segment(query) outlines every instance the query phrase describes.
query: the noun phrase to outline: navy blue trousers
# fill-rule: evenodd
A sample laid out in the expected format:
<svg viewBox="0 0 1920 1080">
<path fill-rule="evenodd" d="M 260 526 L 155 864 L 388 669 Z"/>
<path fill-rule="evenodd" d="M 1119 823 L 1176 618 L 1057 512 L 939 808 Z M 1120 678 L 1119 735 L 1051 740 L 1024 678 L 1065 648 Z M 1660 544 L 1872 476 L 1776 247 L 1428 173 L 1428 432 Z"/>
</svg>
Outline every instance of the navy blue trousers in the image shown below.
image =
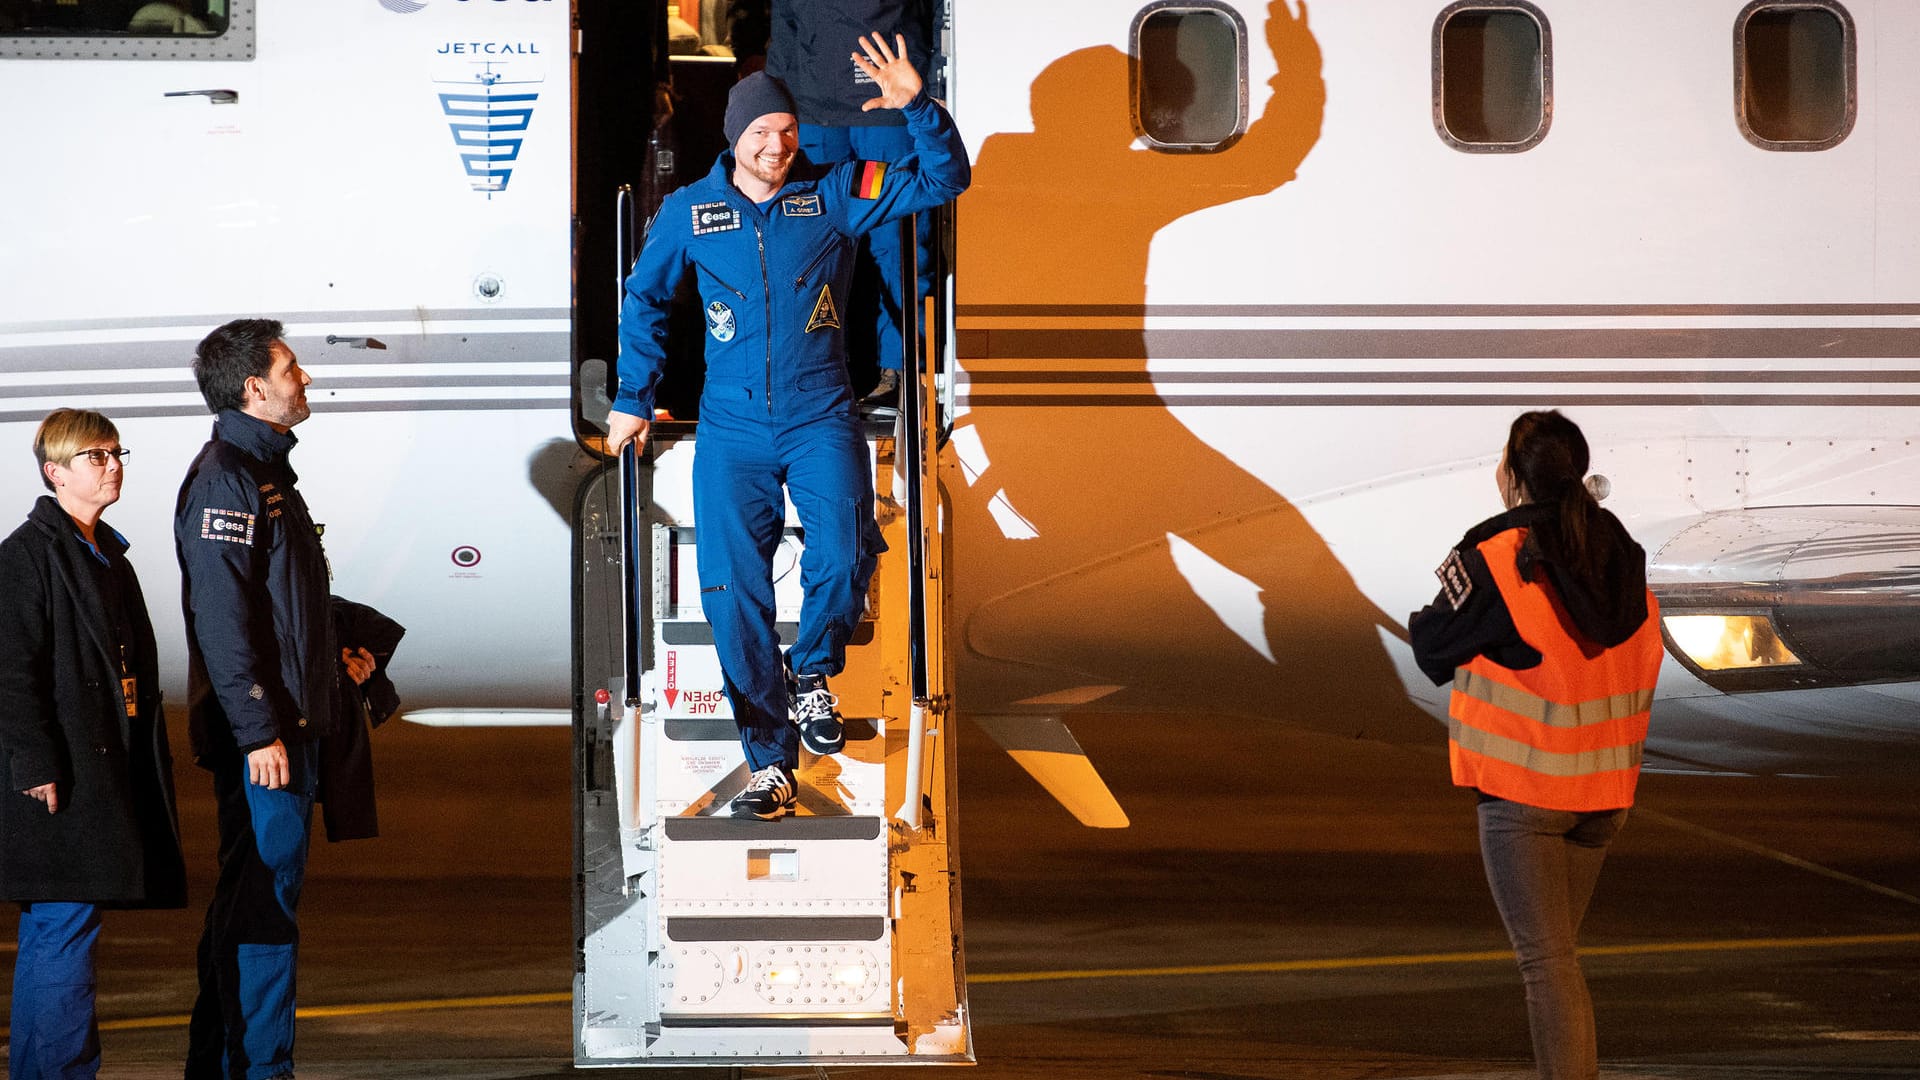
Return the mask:
<svg viewBox="0 0 1920 1080">
<path fill-rule="evenodd" d="M 219 831 L 219 873 L 198 948 L 199 992 L 191 1016 L 185 1076 L 190 1080 L 264 1080 L 293 1074 L 295 979 L 298 937 L 296 913 L 308 855 L 311 811 L 317 786 L 318 746 L 312 743 L 287 746 L 291 778 L 288 786 L 274 791 L 248 782 L 245 756 L 236 754 L 213 769 Z"/>
<path fill-rule="evenodd" d="M 740 418 L 721 411 L 702 412 L 693 467 L 693 487 L 702 609 L 711 626 L 746 759 L 754 771 L 779 762 L 797 769 L 799 758 L 798 730 L 789 722 L 785 672 L 834 676 L 844 668 L 846 646 L 864 611 L 867 588 L 883 545 L 875 520 L 869 454 L 863 431 L 850 409 L 840 408 L 810 421 L 783 425 Z M 803 595 L 797 639 L 783 660 L 777 634 L 772 560 L 783 536 L 786 496 L 791 498 L 805 538 L 799 579 Z"/>
<path fill-rule="evenodd" d="M 69 902 L 22 903 L 12 990 L 9 1042 L 9 1080 L 91 1080 L 100 1070 L 101 1054 L 95 1013 L 96 981 L 94 957 L 101 925 L 97 908 L 92 904 Z"/>
</svg>

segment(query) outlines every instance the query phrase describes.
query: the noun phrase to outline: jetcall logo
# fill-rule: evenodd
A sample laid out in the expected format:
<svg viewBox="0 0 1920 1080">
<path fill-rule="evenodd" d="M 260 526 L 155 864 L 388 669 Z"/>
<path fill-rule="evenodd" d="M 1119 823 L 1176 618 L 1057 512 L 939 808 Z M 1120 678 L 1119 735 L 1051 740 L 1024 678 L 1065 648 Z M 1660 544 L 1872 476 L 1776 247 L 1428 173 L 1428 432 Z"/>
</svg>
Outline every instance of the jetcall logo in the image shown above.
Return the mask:
<svg viewBox="0 0 1920 1080">
<path fill-rule="evenodd" d="M 489 61 L 459 90 L 438 92 L 438 97 L 473 190 L 491 196 L 506 190 L 527 134 L 537 99 L 540 80 L 509 80 Z"/>
</svg>

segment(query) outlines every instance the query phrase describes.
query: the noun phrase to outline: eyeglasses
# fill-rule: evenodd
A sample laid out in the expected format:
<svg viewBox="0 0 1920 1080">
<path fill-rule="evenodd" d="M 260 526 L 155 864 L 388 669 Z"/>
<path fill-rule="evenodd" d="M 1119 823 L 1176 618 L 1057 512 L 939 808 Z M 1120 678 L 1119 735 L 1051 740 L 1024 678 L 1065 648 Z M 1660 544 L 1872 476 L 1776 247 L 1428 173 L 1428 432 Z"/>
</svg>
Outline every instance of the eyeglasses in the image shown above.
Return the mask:
<svg viewBox="0 0 1920 1080">
<path fill-rule="evenodd" d="M 93 448 L 82 451 L 69 460 L 74 461 L 84 458 L 92 465 L 96 467 L 106 467 L 109 458 L 119 461 L 124 468 L 132 452 L 129 448 L 122 447 L 112 450 Z"/>
</svg>

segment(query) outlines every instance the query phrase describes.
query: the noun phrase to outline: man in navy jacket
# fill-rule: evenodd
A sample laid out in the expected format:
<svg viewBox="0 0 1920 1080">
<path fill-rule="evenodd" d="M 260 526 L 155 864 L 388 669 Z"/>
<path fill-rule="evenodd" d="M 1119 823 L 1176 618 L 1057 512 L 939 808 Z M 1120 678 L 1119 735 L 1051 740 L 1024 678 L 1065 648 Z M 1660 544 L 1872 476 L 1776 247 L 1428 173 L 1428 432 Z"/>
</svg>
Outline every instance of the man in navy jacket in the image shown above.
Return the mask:
<svg viewBox="0 0 1920 1080">
<path fill-rule="evenodd" d="M 855 161 L 821 169 L 799 158 L 793 101 L 781 83 L 762 72 L 740 81 L 730 95 L 725 125 L 730 146 L 707 177 L 667 196 L 627 284 L 621 322 L 620 384 L 610 419 L 609 448 L 647 437 L 665 352 L 668 311 L 674 292 L 687 274 L 695 274 L 707 328 L 707 368 L 693 478 L 702 608 L 711 624 L 752 780 L 733 804 L 734 815 L 772 820 L 793 809 L 800 742 L 816 753 L 838 753 L 845 736 L 825 680 L 840 671 L 882 543 L 875 524 L 869 453 L 852 403 L 842 325 L 857 238 L 872 228 L 959 196 L 971 177 L 965 149 L 946 111 L 928 98 L 899 38 L 892 45 L 876 36 L 859 42 L 865 55 L 853 57 L 880 93 L 866 107 L 902 110 L 916 151 L 897 162 Z M 782 660 L 775 628 L 771 560 L 783 529 L 783 484 L 799 516 L 807 540 L 801 566 L 802 608 L 797 640 Z"/>
<path fill-rule="evenodd" d="M 819 166 L 860 159 L 894 162 L 915 151 L 913 140 L 899 111 L 865 108 L 874 91 L 873 83 L 849 58 L 846 43 L 869 30 L 889 41 L 904 37 L 907 56 L 917 71 L 926 71 L 931 61 L 934 19 L 930 0 L 729 0 L 730 43 L 743 70 L 764 70 L 790 88 L 797 108 L 800 149 L 808 160 Z M 861 241 L 867 250 L 857 262 L 848 315 L 852 322 L 848 343 L 855 379 L 879 366 L 881 382 L 873 400 L 886 398 L 901 369 L 902 239 L 899 226 L 876 229 Z M 922 214 L 915 223 L 918 260 L 917 298 L 931 292 L 931 215 Z"/>
<path fill-rule="evenodd" d="M 375 663 L 364 650 L 344 651 L 335 643 L 328 563 L 287 455 L 298 442 L 290 429 L 311 415 L 304 390 L 309 381 L 274 320 L 244 319 L 219 327 L 199 344 L 193 369 L 208 407 L 217 413 L 213 435 L 188 469 L 176 506 L 175 541 L 182 572 L 189 661 L 189 731 L 195 761 L 213 772 L 219 827 L 219 873 L 199 946 L 199 991 L 191 1021 L 185 1077 L 269 1080 L 292 1076 L 297 903 L 304 878 L 312 804 L 317 793 L 320 742 L 336 725 L 340 666 L 356 683 L 365 682 Z"/>
</svg>

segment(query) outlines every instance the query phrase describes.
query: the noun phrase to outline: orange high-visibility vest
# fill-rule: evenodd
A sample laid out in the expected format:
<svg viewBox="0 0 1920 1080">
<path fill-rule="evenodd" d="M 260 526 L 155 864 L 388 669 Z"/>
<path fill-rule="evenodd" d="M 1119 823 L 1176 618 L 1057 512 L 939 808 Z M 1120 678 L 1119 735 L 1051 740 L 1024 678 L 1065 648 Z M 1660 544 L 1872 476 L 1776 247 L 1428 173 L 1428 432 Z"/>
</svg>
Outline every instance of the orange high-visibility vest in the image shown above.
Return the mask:
<svg viewBox="0 0 1920 1080">
<path fill-rule="evenodd" d="M 1477 545 L 1522 638 L 1544 656 L 1540 665 L 1523 671 L 1506 668 L 1481 655 L 1456 670 L 1449 710 L 1450 757 L 1453 782 L 1501 798 L 1552 810 L 1589 811 L 1623 808 L 1632 805 L 1663 648 L 1658 628 L 1658 605 L 1651 592 L 1647 593 L 1648 618 L 1629 640 L 1606 650 L 1577 638 L 1553 588 L 1545 579 L 1523 582 L 1515 562 L 1527 530 L 1515 527 Z"/>
</svg>

